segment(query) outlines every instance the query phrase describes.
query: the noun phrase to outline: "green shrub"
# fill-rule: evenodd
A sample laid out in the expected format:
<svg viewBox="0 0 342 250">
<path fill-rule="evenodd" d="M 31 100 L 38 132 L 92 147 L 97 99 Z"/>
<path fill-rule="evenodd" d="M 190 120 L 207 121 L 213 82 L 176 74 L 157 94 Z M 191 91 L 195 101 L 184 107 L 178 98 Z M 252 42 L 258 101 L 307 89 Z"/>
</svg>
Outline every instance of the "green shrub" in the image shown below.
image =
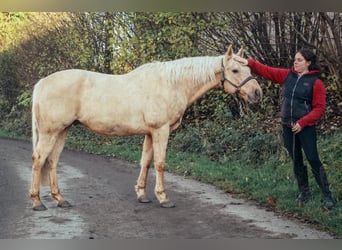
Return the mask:
<svg viewBox="0 0 342 250">
<path fill-rule="evenodd" d="M 17 96 L 19 92 L 19 83 L 16 74 L 17 74 L 16 69 L 17 66 L 15 58 L 15 51 L 13 50 L 1 51 L 0 56 L 0 106 L 0 115 L 2 116 L 10 112 L 12 105 L 14 105 L 16 101 Z"/>
</svg>

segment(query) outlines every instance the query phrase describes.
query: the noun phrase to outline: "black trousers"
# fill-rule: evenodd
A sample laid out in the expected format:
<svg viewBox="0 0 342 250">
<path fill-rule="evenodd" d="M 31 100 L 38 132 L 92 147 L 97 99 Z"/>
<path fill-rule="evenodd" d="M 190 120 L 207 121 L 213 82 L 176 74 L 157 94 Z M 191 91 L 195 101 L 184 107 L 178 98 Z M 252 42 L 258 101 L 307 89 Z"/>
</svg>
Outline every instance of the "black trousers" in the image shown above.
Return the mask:
<svg viewBox="0 0 342 250">
<path fill-rule="evenodd" d="M 294 173 L 297 180 L 298 186 L 300 191 L 304 191 L 308 190 L 308 179 L 307 168 L 304 164 L 303 159 L 303 155 L 302 150 L 303 150 L 309 163 L 311 167 L 312 172 L 324 196 L 325 195 L 330 195 L 329 185 L 327 179 L 326 173 L 323 167 L 318 154 L 317 145 L 317 141 L 316 126 L 309 126 L 302 129 L 302 131 L 294 135 L 289 126 L 283 124 L 283 135 L 284 145 L 291 157 L 293 161 L 294 169 Z"/>
</svg>

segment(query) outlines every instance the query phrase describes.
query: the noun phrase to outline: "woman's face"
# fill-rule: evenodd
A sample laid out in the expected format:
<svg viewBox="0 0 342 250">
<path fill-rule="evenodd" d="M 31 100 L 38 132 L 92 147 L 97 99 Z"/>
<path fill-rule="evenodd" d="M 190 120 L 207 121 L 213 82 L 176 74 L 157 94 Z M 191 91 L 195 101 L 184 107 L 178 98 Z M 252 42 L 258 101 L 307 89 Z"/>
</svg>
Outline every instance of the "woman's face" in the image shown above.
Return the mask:
<svg viewBox="0 0 342 250">
<path fill-rule="evenodd" d="M 311 63 L 310 61 L 306 61 L 306 59 L 301 55 L 303 54 L 298 53 L 295 55 L 294 66 L 294 70 L 301 74 L 302 74 L 309 71 L 309 66 Z"/>
</svg>

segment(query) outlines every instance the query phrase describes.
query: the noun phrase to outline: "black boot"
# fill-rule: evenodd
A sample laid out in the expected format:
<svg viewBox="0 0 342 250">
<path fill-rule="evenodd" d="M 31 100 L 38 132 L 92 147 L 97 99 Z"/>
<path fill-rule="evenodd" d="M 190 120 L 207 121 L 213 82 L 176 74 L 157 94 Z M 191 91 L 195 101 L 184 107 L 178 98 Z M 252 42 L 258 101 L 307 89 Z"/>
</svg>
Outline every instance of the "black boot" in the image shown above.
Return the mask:
<svg viewBox="0 0 342 250">
<path fill-rule="evenodd" d="M 295 171 L 295 174 L 297 181 L 299 192 L 299 194 L 297 198 L 299 205 L 301 205 L 307 202 L 311 197 L 311 193 L 308 184 L 307 166 L 303 166 L 302 171 Z"/>
<path fill-rule="evenodd" d="M 332 197 L 331 192 L 329 188 L 329 184 L 328 182 L 326 173 L 323 167 L 324 166 L 321 166 L 318 172 L 314 171 L 312 171 L 316 180 L 316 181 L 320 188 L 322 195 L 322 199 L 323 205 L 326 209 L 330 210 L 331 209 L 335 206 L 335 203 Z"/>
<path fill-rule="evenodd" d="M 329 210 L 333 209 L 334 205 L 335 207 L 335 202 L 331 196 L 331 195 L 329 196 L 323 196 L 322 200 L 324 208 L 328 209 Z"/>
<path fill-rule="evenodd" d="M 311 193 L 308 187 L 306 188 L 302 188 L 302 189 L 299 194 L 297 198 L 297 202 L 298 201 L 300 205 L 305 203 L 308 202 L 311 197 Z"/>
</svg>

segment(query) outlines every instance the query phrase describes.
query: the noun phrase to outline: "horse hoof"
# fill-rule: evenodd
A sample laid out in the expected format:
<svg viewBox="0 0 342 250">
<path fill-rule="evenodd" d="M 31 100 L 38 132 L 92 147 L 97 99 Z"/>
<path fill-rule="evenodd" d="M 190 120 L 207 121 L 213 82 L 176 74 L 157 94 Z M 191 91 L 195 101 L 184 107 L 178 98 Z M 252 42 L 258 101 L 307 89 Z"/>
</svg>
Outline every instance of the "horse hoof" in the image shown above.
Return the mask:
<svg viewBox="0 0 342 250">
<path fill-rule="evenodd" d="M 69 208 L 73 206 L 67 201 L 63 201 L 62 203 L 57 205 L 58 207 L 63 208 Z"/>
<path fill-rule="evenodd" d="M 173 202 L 169 201 L 167 202 L 162 203 L 159 205 L 163 208 L 171 208 L 175 207 L 175 204 Z"/>
<path fill-rule="evenodd" d="M 138 202 L 141 203 L 149 203 L 153 202 L 149 199 L 145 197 L 140 197 L 139 199 L 138 197 Z"/>
<path fill-rule="evenodd" d="M 39 205 L 38 205 L 34 207 L 33 208 L 34 211 L 44 211 L 48 209 L 44 206 L 46 205 L 41 204 Z"/>
</svg>

